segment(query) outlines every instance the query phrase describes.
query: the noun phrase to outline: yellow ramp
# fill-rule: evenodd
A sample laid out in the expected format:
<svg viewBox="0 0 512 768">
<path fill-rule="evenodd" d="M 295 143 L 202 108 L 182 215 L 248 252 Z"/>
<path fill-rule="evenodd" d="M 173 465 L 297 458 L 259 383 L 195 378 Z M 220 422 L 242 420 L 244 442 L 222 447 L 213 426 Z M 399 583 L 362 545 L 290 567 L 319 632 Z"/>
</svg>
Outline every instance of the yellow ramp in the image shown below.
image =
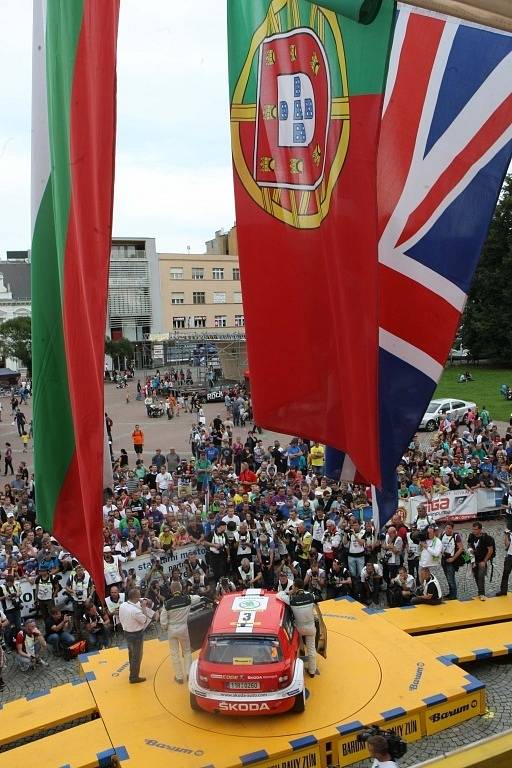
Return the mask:
<svg viewBox="0 0 512 768">
<path fill-rule="evenodd" d="M 16 749 L 6 751 L 0 754 L 0 768 L 16 768 L 23 766 L 37 766 L 41 768 L 55 768 L 59 766 L 71 768 L 96 768 L 105 760 L 115 755 L 104 724 L 99 718 L 41 739 L 37 739 Z"/>
<path fill-rule="evenodd" d="M 388 609 L 380 612 L 370 611 L 374 616 L 379 615 L 399 629 L 410 634 L 433 632 L 445 629 L 474 626 L 512 619 L 512 597 L 505 596 L 481 601 L 477 598 L 457 600 L 446 602 L 438 606 L 428 606 L 422 605 Z"/>
<path fill-rule="evenodd" d="M 443 657 L 451 661 L 455 664 L 488 659 L 494 657 L 512 654 L 512 622 L 501 622 L 501 623 L 482 626 L 465 628 L 423 635 L 414 639 L 425 645 L 439 657 Z"/>
<path fill-rule="evenodd" d="M 6 704 L 0 712 L 0 746 L 5 745 L 22 738 L 92 714 L 97 712 L 97 707 L 86 678 L 78 678 L 75 684 L 65 684 L 49 690 L 41 690 Z"/>
</svg>

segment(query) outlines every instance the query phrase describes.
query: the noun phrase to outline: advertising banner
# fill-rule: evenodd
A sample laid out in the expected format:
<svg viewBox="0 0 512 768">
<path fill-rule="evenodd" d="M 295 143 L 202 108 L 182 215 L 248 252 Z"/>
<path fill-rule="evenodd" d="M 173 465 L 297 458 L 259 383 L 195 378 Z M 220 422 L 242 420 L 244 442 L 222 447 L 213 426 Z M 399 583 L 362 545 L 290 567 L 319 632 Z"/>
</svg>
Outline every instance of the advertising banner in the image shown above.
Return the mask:
<svg viewBox="0 0 512 768">
<path fill-rule="evenodd" d="M 189 555 L 194 552 L 203 559 L 206 552 L 205 548 L 192 544 L 174 549 L 168 553 L 163 552 L 159 553 L 147 553 L 130 560 L 123 564 L 123 570 L 135 569 L 137 579 L 144 579 L 146 574 L 148 574 L 156 560 L 158 558 L 165 574 L 169 573 L 177 567 L 183 573 L 185 566 L 185 562 Z"/>
<path fill-rule="evenodd" d="M 449 517 L 452 521 L 460 521 L 474 519 L 477 517 L 478 505 L 478 499 L 477 492 L 472 492 L 465 490 L 460 491 L 449 491 L 444 494 L 434 495 L 430 501 L 421 496 L 412 497 L 410 500 L 411 512 L 411 521 L 415 520 L 417 516 L 417 511 L 420 504 L 425 504 L 429 517 L 434 520 L 442 520 Z"/>
</svg>

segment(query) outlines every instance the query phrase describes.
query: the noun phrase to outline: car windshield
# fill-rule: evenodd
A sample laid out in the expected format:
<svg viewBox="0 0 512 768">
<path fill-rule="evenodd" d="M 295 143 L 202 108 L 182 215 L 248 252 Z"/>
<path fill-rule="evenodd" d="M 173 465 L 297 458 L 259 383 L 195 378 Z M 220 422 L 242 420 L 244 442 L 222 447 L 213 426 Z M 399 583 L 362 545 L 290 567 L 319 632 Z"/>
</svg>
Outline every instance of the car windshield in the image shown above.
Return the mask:
<svg viewBox="0 0 512 768">
<path fill-rule="evenodd" d="M 431 402 L 428 407 L 426 412 L 429 413 L 433 413 L 437 411 L 441 405 L 438 403 Z"/>
<path fill-rule="evenodd" d="M 281 648 L 277 637 L 271 636 L 256 636 L 252 635 L 247 637 L 229 636 L 214 636 L 209 639 L 206 658 L 209 662 L 244 666 L 248 665 L 267 664 L 279 662 L 282 658 Z"/>
</svg>

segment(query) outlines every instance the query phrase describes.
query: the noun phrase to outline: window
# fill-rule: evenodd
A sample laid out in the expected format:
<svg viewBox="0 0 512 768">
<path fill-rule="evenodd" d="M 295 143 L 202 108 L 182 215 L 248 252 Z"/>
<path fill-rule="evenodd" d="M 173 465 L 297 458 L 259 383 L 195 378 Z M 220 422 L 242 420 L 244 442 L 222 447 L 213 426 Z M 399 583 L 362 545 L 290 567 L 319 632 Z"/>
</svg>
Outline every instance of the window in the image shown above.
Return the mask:
<svg viewBox="0 0 512 768">
<path fill-rule="evenodd" d="M 240 292 L 234 292 L 233 295 L 233 302 L 236 303 L 242 303 L 242 293 Z"/>
<path fill-rule="evenodd" d="M 194 267 L 192 269 L 192 280 L 203 280 L 204 278 L 204 268 Z"/>
<path fill-rule="evenodd" d="M 174 305 L 184 304 L 184 293 L 182 292 L 172 292 L 171 295 L 171 304 Z"/>
<path fill-rule="evenodd" d="M 213 297 L 213 303 L 215 304 L 222 303 L 226 303 L 226 293 L 224 292 L 214 292 Z"/>
<path fill-rule="evenodd" d="M 205 292 L 194 291 L 193 294 L 193 304 L 205 304 Z"/>
<path fill-rule="evenodd" d="M 170 269 L 170 275 L 172 280 L 182 280 L 183 278 L 183 267 L 174 267 Z"/>
<path fill-rule="evenodd" d="M 223 280 L 224 278 L 224 268 L 216 267 L 214 267 L 212 271 L 212 275 L 214 280 Z"/>
<path fill-rule="evenodd" d="M 223 327 L 227 327 L 227 319 L 225 315 L 216 315 L 215 318 L 215 326 L 216 328 Z"/>
<path fill-rule="evenodd" d="M 239 281 L 240 279 L 240 269 L 237 267 L 232 269 L 232 279 L 235 281 Z"/>
<path fill-rule="evenodd" d="M 251 659 L 251 665 L 278 663 L 282 660 L 282 653 L 278 638 L 274 636 L 258 636 L 254 635 L 244 636 L 233 635 L 231 636 L 213 636 L 209 638 L 206 654 L 207 662 L 223 664 L 236 664 L 238 659 Z"/>
<path fill-rule="evenodd" d="M 245 323 L 244 315 L 235 315 L 235 326 L 238 327 L 244 327 Z"/>
<path fill-rule="evenodd" d="M 185 328 L 185 318 L 184 316 L 180 316 L 178 317 L 174 316 L 173 319 L 173 328 L 176 329 L 181 329 Z"/>
<path fill-rule="evenodd" d="M 206 326 L 206 316 L 194 316 L 194 328 L 205 328 Z"/>
</svg>

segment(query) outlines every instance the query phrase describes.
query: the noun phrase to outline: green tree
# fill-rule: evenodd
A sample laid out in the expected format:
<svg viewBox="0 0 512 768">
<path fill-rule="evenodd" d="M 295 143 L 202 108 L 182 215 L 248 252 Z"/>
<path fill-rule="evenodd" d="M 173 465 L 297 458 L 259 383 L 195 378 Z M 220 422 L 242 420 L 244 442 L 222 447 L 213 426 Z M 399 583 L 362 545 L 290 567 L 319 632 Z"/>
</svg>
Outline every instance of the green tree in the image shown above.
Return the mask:
<svg viewBox="0 0 512 768">
<path fill-rule="evenodd" d="M 479 359 L 488 358 L 505 363 L 512 361 L 512 339 L 508 319 L 508 312 L 512 299 L 512 175 L 508 175 L 505 181 L 476 273 L 470 290 L 461 328 L 463 345 L 468 349 L 472 357 Z"/>
<path fill-rule="evenodd" d="M 124 360 L 128 363 L 132 361 L 134 354 L 134 346 L 132 342 L 126 338 L 123 337 L 118 340 L 113 340 L 106 336 L 105 343 L 105 353 L 111 357 L 115 368 L 120 369 L 124 364 Z"/>
<path fill-rule="evenodd" d="M 31 334 L 31 317 L 25 316 L 8 320 L 0 324 L 0 350 L 3 357 L 18 359 L 25 368 L 31 373 L 32 367 Z"/>
</svg>

